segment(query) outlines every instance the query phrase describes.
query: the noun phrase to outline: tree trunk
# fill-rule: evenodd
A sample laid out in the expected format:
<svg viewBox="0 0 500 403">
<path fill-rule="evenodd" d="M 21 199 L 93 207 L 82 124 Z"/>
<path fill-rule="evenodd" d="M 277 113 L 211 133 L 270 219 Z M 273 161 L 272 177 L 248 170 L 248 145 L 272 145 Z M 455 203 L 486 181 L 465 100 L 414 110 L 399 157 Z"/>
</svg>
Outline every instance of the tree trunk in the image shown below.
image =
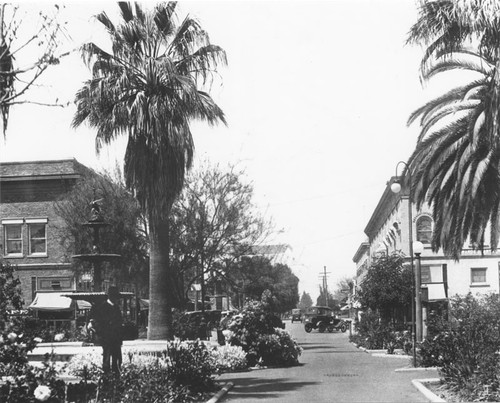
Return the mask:
<svg viewBox="0 0 500 403">
<path fill-rule="evenodd" d="M 150 240 L 151 238 L 150 261 L 149 308 L 148 329 L 148 340 L 160 340 L 171 339 L 173 336 L 171 332 L 173 299 L 174 277 L 169 264 L 169 252 L 170 248 L 169 237 L 169 229 L 168 220 L 164 220 L 157 222 L 151 221 Z"/>
</svg>

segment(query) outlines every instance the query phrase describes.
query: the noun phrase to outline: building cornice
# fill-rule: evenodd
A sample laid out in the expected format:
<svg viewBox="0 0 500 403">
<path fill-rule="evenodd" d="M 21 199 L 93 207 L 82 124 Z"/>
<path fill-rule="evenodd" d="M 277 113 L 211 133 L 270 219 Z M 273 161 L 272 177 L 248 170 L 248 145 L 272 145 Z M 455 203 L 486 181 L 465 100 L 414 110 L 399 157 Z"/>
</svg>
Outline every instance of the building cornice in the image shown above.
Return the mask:
<svg viewBox="0 0 500 403">
<path fill-rule="evenodd" d="M 20 271 L 25 270 L 31 270 L 35 268 L 44 269 L 48 269 L 52 268 L 57 269 L 63 269 L 68 268 L 68 269 L 72 267 L 72 263 L 21 263 L 17 264 L 14 262 L 10 262 L 11 264 L 15 269 Z"/>
<path fill-rule="evenodd" d="M 362 242 L 359 246 L 352 260 L 353 260 L 354 263 L 357 263 L 365 252 L 370 249 L 370 243 L 368 242 Z"/>
<path fill-rule="evenodd" d="M 397 178 L 398 177 L 391 177 L 389 181 L 386 183 L 386 187 L 369 221 L 365 228 L 364 232 L 368 236 L 370 241 L 375 237 L 383 223 L 386 222 L 387 218 L 389 217 L 390 213 L 395 207 L 400 199 L 404 197 L 400 194 L 396 194 L 392 192 L 390 188 Z"/>
</svg>

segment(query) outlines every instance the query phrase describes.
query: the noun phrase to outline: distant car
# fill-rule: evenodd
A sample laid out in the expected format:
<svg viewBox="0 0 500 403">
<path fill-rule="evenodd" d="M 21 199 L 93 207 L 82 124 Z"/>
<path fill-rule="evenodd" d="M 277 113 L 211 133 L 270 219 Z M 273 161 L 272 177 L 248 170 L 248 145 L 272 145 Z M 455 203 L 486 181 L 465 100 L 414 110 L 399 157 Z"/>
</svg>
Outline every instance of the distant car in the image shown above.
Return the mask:
<svg viewBox="0 0 500 403">
<path fill-rule="evenodd" d="M 300 309 L 292 309 L 291 322 L 297 321 L 302 322 L 302 314 Z"/>
</svg>

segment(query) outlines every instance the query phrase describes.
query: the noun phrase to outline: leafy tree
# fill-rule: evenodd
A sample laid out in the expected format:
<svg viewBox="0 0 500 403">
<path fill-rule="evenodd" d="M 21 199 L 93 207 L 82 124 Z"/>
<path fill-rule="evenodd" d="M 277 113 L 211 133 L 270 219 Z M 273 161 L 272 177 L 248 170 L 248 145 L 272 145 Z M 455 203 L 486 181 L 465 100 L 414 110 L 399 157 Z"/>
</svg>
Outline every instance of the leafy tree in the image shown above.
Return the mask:
<svg viewBox="0 0 500 403">
<path fill-rule="evenodd" d="M 118 263 L 109 263 L 109 274 L 113 276 L 122 287 L 133 288 L 142 295 L 146 295 L 147 287 L 148 245 L 148 236 L 144 218 L 137 201 L 125 187 L 122 181 L 120 171 L 115 172 L 114 178 L 108 173 L 98 174 L 90 170 L 77 184 L 56 203 L 55 208 L 56 213 L 63 219 L 65 224 L 59 236 L 60 241 L 69 254 L 92 252 L 93 235 L 90 229 L 86 229 L 81 225 L 91 219 L 91 201 L 101 199 L 100 206 L 105 221 L 109 226 L 100 231 L 100 250 L 104 253 L 115 253 L 123 256 Z M 88 263 L 84 263 L 72 260 L 78 272 L 85 272 L 91 269 Z M 71 255 L 66 258 L 71 259 Z"/>
<path fill-rule="evenodd" d="M 228 270 L 242 256 L 248 253 L 250 246 L 263 241 L 269 232 L 270 224 L 261 217 L 253 205 L 253 186 L 241 180 L 245 173 L 230 165 L 226 171 L 219 167 L 206 164 L 187 175 L 186 185 L 181 195 L 174 205 L 172 211 L 171 238 L 172 255 L 171 262 L 183 280 L 183 286 L 180 281 L 176 288 L 172 287 L 171 291 L 179 293 L 179 300 L 185 299 L 192 284 L 201 282 L 202 276 L 214 286 L 220 281 L 228 281 Z"/>
<path fill-rule="evenodd" d="M 42 105 L 62 106 L 63 105 L 48 104 L 43 100 L 28 99 L 25 94 L 37 84 L 41 75 L 52 65 L 58 64 L 61 58 L 68 53 L 56 55 L 61 44 L 60 37 L 66 34 L 63 25 L 58 20 L 60 6 L 42 7 L 38 12 L 35 8 L 34 4 L 30 4 L 28 12 L 18 4 L 2 3 L 0 7 L 0 109 L 2 130 L 5 136 L 8 125 L 9 113 L 11 107 L 16 104 L 31 103 Z"/>
<path fill-rule="evenodd" d="M 337 282 L 335 290 L 333 293 L 333 298 L 342 302 L 346 302 L 352 289 L 354 285 L 354 279 L 351 277 L 344 277 Z"/>
<path fill-rule="evenodd" d="M 435 224 L 432 242 L 433 251 L 443 248 L 444 253 L 459 259 L 464 242 L 469 238 L 473 245 L 482 250 L 486 229 L 490 225 L 490 244 L 492 249 L 496 250 L 499 238 L 500 175 L 499 171 L 500 153 L 500 19 L 500 3 L 488 0 L 460 1 L 445 0 L 441 1 L 426 0 L 421 3 L 418 20 L 410 30 L 408 42 L 426 46 L 421 66 L 422 80 L 427 81 L 439 74 L 447 72 L 466 71 L 466 83 L 458 85 L 419 108 L 409 117 L 409 124 L 418 120 L 421 128 L 416 148 L 409 160 L 415 199 L 419 207 L 425 202 L 432 205 Z"/>
<path fill-rule="evenodd" d="M 85 83 L 76 96 L 77 110 L 72 124 L 76 127 L 85 122 L 96 130 L 96 150 L 123 134 L 129 136 L 125 155 L 124 174 L 127 187 L 133 191 L 149 223 L 150 235 L 150 274 L 148 339 L 165 339 L 171 337 L 172 308 L 176 303 L 176 294 L 170 292 L 171 286 L 177 283 L 179 277 L 169 263 L 170 242 L 169 235 L 169 216 L 173 203 L 183 188 L 186 171 L 191 167 L 194 147 L 190 125 L 193 119 L 202 120 L 212 125 L 225 120 L 224 114 L 206 91 L 219 64 L 227 62 L 224 50 L 210 43 L 208 35 L 197 21 L 188 16 L 176 25 L 176 2 L 157 4 L 152 11 L 144 11 L 140 5 L 120 2 L 121 22 L 116 26 L 104 12 L 95 17 L 106 29 L 112 42 L 112 53 L 108 52 L 93 42 L 82 46 L 82 55 L 92 71 L 92 78 Z"/>
<path fill-rule="evenodd" d="M 0 331 L 4 330 L 7 324 L 10 320 L 8 310 L 20 310 L 23 306 L 24 302 L 22 298 L 21 284 L 19 279 L 14 276 L 14 268 L 10 263 L 0 260 Z"/>
<path fill-rule="evenodd" d="M 300 300 L 297 306 L 300 309 L 304 311 L 308 308 L 312 306 L 313 306 L 313 302 L 311 296 L 307 293 L 304 291 L 300 298 Z"/>
<path fill-rule="evenodd" d="M 402 256 L 398 254 L 391 254 L 393 255 L 376 257 L 363 280 L 358 296 L 360 302 L 363 307 L 379 312 L 381 317 L 385 322 L 396 318 L 398 314 L 404 313 L 411 304 L 412 292 L 412 276 L 411 269 L 403 264 L 404 260 Z"/>
<path fill-rule="evenodd" d="M 231 271 L 231 278 L 236 284 L 240 284 L 240 292 L 244 294 L 247 299 L 257 300 L 261 300 L 265 291 L 268 291 L 272 297 L 275 312 L 281 313 L 294 309 L 299 300 L 298 287 L 299 280 L 293 273 L 289 266 L 279 263 L 274 265 L 268 258 L 255 256 L 253 257 L 243 257 Z"/>
<path fill-rule="evenodd" d="M 324 292 L 326 291 L 324 287 L 320 287 L 320 294 L 317 299 L 316 305 L 321 306 L 327 306 L 331 308 L 331 309 L 335 311 L 339 311 L 340 309 L 340 302 L 338 299 L 334 298 L 333 294 L 330 292 Z"/>
</svg>

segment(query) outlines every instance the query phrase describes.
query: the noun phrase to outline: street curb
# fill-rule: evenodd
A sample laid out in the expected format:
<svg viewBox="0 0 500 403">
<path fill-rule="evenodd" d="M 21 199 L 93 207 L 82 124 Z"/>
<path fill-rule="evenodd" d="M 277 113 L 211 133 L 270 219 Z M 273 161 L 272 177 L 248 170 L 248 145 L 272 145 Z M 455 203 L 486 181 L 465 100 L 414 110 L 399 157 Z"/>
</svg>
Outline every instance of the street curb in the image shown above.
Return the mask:
<svg viewBox="0 0 500 403">
<path fill-rule="evenodd" d="M 439 403 L 446 402 L 446 401 L 435 394 L 427 388 L 424 384 L 427 383 L 437 383 L 441 380 L 438 378 L 429 378 L 425 379 L 415 379 L 411 381 L 414 386 L 431 402 L 434 403 Z"/>
<path fill-rule="evenodd" d="M 437 367 L 407 367 L 403 368 L 400 368 L 395 370 L 395 372 L 417 372 L 434 371 L 440 369 Z"/>
<path fill-rule="evenodd" d="M 396 354 L 378 353 L 371 353 L 372 356 L 377 357 L 385 357 L 401 359 L 410 359 L 411 357 L 412 356 Z"/>
<path fill-rule="evenodd" d="M 205 403 L 217 403 L 224 395 L 228 393 L 228 391 L 235 385 L 231 382 L 227 382 L 222 389 L 218 392 L 209 400 Z"/>
</svg>

